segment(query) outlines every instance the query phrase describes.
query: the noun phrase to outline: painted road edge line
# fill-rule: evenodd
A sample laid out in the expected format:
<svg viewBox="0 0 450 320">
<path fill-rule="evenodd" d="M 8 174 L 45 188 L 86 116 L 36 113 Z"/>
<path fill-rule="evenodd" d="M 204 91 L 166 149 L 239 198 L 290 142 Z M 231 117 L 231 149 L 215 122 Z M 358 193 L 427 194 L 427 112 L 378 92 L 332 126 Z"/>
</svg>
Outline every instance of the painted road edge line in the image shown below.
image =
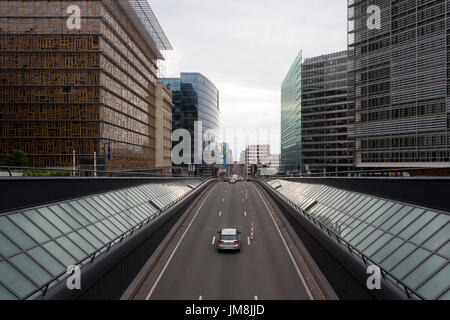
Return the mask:
<svg viewBox="0 0 450 320">
<path fill-rule="evenodd" d="M 308 295 L 310 299 L 310 300 L 314 300 L 314 298 L 302 274 L 284 238 L 274 218 L 272 213 L 269 208 L 266 202 L 259 191 L 255 186 L 253 186 L 257 192 L 259 196 L 263 202 L 270 215 L 275 226 L 281 238 L 288 253 L 295 268 Z"/>
<path fill-rule="evenodd" d="M 208 194 L 203 201 L 192 219 L 190 223 L 180 238 L 175 248 L 169 257 L 159 275 L 148 294 L 146 297 L 146 300 L 150 300 L 150 298 L 156 288 L 164 273 L 171 261 L 182 241 L 193 223 L 204 204 L 209 197 L 212 192 L 217 186 L 217 184 L 216 186 L 210 190 Z"/>
</svg>

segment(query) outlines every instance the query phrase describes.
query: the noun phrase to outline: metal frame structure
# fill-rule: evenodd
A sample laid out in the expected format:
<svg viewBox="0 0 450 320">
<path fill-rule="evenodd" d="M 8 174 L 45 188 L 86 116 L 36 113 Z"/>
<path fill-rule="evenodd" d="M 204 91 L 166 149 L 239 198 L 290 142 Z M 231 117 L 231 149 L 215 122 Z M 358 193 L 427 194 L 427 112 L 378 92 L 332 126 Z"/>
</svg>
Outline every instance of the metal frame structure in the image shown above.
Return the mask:
<svg viewBox="0 0 450 320">
<path fill-rule="evenodd" d="M 370 247 L 387 234 L 393 236 L 386 243 L 378 248 L 375 252 L 371 254 L 372 257 L 383 249 L 383 247 L 396 237 L 388 231 L 384 231 L 373 239 L 370 243 L 366 243 L 364 249 L 358 249 L 357 247 L 378 230 L 382 230 L 376 226 L 368 225 L 350 238 L 346 240 L 334 230 L 321 221 L 316 217 L 309 213 L 312 208 L 317 205 L 317 201 L 311 198 L 302 202 L 303 209 L 297 202 L 302 195 L 299 194 L 297 198 L 291 199 L 279 191 L 280 186 L 273 186 L 266 181 L 261 180 L 267 185 L 281 198 L 287 202 L 290 206 L 305 217 L 353 255 L 359 258 L 366 266 L 373 265 L 379 266 L 382 273 L 383 278 L 388 280 L 395 285 L 400 286 L 408 298 L 428 299 L 405 283 L 402 279 L 405 279 L 416 270 L 428 259 L 434 255 L 440 256 L 438 252 L 448 244 L 448 240 L 443 242 L 438 248 L 433 251 L 428 249 L 429 253 L 404 275 L 399 279 L 383 267 L 382 263 L 403 246 L 409 242 L 410 237 L 399 244 L 379 262 L 376 262 L 370 257 L 362 251 Z M 401 206 L 387 219 L 383 223 L 390 220 L 395 214 L 409 205 L 396 201 L 382 199 L 378 197 L 365 195 L 357 192 L 352 192 L 348 206 L 352 206 L 351 211 L 361 205 L 363 206 L 357 210 L 364 209 L 368 211 L 381 200 L 385 202 L 371 213 L 369 217 L 391 201 L 393 203 L 382 212 L 387 212 L 397 204 Z M 333 222 L 340 221 L 343 225 L 353 217 L 342 215 L 342 211 L 337 210 L 329 205 L 339 201 L 344 193 L 348 192 L 344 190 L 322 185 L 316 191 L 314 198 L 318 198 L 333 189 L 337 190 L 331 197 L 327 204 L 322 204 L 335 212 L 326 218 L 330 220 L 338 219 Z M 415 288 L 419 288 L 443 270 L 448 267 L 449 263 L 447 259 L 447 263 L 444 263 L 420 282 Z M 391 269 L 392 271 L 403 262 L 412 256 L 421 246 L 411 243 L 417 247 L 413 249 L 395 264 Z M 425 243 L 444 230 L 448 223 L 447 222 L 427 237 L 421 244 Z M 373 230 L 355 244 L 351 244 L 351 241 L 355 239 L 365 231 L 369 226 L 373 226 Z M 420 216 L 411 221 L 398 232 L 398 234 L 406 230 L 420 218 Z M 438 299 L 449 292 L 450 284 L 434 298 Z M 427 222 L 414 233 L 417 234 L 422 230 L 438 216 L 436 215 Z M 398 221 L 402 220 L 407 214 L 415 210 L 412 206 L 408 212 L 399 218 Z M 449 213 L 433 209 L 433 211 L 442 214 L 448 215 Z M 360 226 L 361 222 L 345 235 L 347 235 Z M 414 206 L 417 209 L 429 210 L 429 208 Z M 347 230 L 351 223 L 345 226 L 341 231 Z M 365 201 L 364 197 L 372 199 Z"/>
<path fill-rule="evenodd" d="M 10 225 L 29 237 L 34 237 L 22 227 L 23 223 L 18 223 L 13 219 L 7 217 L 11 215 L 33 210 L 45 209 L 58 218 L 72 230 L 66 232 L 53 220 L 40 215 L 40 219 L 45 222 L 46 226 L 59 231 L 59 235 L 55 237 L 51 236 L 44 226 L 31 219 L 28 215 L 22 214 L 23 221 L 35 231 L 46 236 L 47 240 L 42 243 L 34 238 L 35 245 L 27 249 L 20 246 L 4 231 L 0 230 L 0 235 L 20 250 L 12 255 L 0 255 L 0 261 L 5 261 L 30 283 L 34 285 L 35 289 L 23 296 L 0 280 L 0 285 L 7 289 L 10 293 L 18 299 L 26 299 L 35 298 L 40 295 L 45 296 L 49 289 L 57 282 L 70 275 L 64 270 L 56 275 L 46 266 L 35 259 L 28 251 L 38 248 L 61 266 L 65 266 L 64 262 L 53 252 L 43 245 L 53 242 L 69 255 L 76 265 L 83 266 L 94 261 L 99 256 L 110 251 L 111 248 L 122 243 L 124 239 L 132 236 L 136 231 L 141 229 L 187 197 L 195 190 L 210 179 L 205 179 L 194 188 L 192 184 L 186 185 L 186 189 L 183 194 L 172 201 L 162 195 L 151 199 L 157 199 L 159 206 L 154 208 L 153 213 L 144 218 L 142 214 L 132 217 L 124 224 L 118 216 L 128 210 L 133 210 L 144 205 L 148 205 L 146 194 L 150 189 L 143 190 L 147 185 L 123 189 L 80 198 L 75 200 L 62 201 L 30 208 L 26 210 L 22 209 L 0 214 L 0 218 L 6 219 Z M 33 263 L 42 269 L 51 279 L 42 284 L 37 283 L 32 277 L 11 260 L 23 254 Z M 82 259 L 77 258 L 75 254 L 59 243 L 57 239 L 66 238 L 75 249 L 84 254 Z M 93 221 L 87 220 L 86 216 L 80 213 L 80 208 L 95 217 L 95 214 L 88 210 L 90 206 L 100 213 L 103 217 Z M 130 198 L 137 205 L 125 207 L 124 211 L 117 205 L 118 201 L 127 201 L 131 204 Z M 86 251 L 86 247 L 72 239 L 72 234 L 95 250 L 91 252 Z M 68 222 L 67 218 L 80 227 L 76 228 Z M 109 216 L 103 216 L 101 209 L 105 212 L 112 212 Z M 85 230 L 89 235 L 88 239 L 81 231 Z M 102 222 L 103 230 L 95 225 Z M 81 215 L 88 223 L 83 223 L 80 219 Z M 76 201 L 79 208 L 70 204 Z M 73 215 L 73 211 L 78 212 L 80 217 Z M 93 232 L 88 227 L 94 227 L 97 233 Z M 52 208 L 56 207 L 61 210 L 59 213 Z M 118 235 L 118 231 L 124 231 L 116 237 L 110 235 Z M 61 216 L 61 212 L 65 215 L 66 221 Z M 160 199 L 165 199 L 165 202 L 160 202 Z M 101 239 L 111 239 L 105 242 Z M 67 211 L 67 205 L 71 210 Z"/>
</svg>

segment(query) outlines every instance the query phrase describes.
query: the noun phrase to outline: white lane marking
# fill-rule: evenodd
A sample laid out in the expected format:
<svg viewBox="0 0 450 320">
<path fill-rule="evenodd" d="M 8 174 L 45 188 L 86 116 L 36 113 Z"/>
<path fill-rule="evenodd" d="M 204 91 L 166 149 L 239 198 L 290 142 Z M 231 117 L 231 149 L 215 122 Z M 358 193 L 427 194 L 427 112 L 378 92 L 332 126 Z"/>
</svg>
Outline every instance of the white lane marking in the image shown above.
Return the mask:
<svg viewBox="0 0 450 320">
<path fill-rule="evenodd" d="M 314 297 L 313 297 L 309 288 L 291 252 L 279 228 L 275 221 L 273 215 L 264 199 L 257 188 L 253 186 L 256 191 L 263 202 L 272 219 L 273 222 L 278 232 L 287 251 L 296 270 L 307 293 L 310 300 L 314 300 Z"/>
<path fill-rule="evenodd" d="M 150 298 L 156 288 L 164 273 L 171 261 L 176 252 L 190 228 L 197 216 L 203 206 L 208 199 L 212 191 L 216 189 L 217 185 L 215 187 L 210 190 L 208 194 L 203 201 L 198 209 L 190 223 L 180 238 L 175 248 L 166 262 L 158 277 L 152 287 L 150 291 L 146 297 L 146 300 L 150 300 Z"/>
<path fill-rule="evenodd" d="M 199 299 L 199 300 L 203 300 L 203 298 L 200 294 Z"/>
<path fill-rule="evenodd" d="M 225 202 L 225 198 L 223 198 L 222 202 Z"/>
<path fill-rule="evenodd" d="M 222 214 L 222 212 L 219 212 L 219 218 Z"/>
<path fill-rule="evenodd" d="M 248 238 L 248 245 L 250 246 L 251 245 L 250 238 L 249 236 Z"/>
<path fill-rule="evenodd" d="M 244 216 L 247 216 L 247 212 L 245 210 L 244 212 Z"/>
<path fill-rule="evenodd" d="M 254 300 L 258 300 L 258 296 L 254 296 Z"/>
<path fill-rule="evenodd" d="M 212 245 L 214 245 L 216 238 L 214 235 L 212 242 Z"/>
</svg>

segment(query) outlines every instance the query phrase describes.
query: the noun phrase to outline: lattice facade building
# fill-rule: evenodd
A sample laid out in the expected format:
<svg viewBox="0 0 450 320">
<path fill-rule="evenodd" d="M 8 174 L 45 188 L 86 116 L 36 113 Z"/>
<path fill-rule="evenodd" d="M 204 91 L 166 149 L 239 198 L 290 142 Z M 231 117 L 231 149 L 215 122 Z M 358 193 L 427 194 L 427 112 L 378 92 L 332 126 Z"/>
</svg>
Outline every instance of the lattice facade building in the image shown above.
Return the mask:
<svg viewBox="0 0 450 320">
<path fill-rule="evenodd" d="M 62 0 L 10 1 L 0 0 L 0 164 L 4 156 L 16 149 L 25 151 L 29 160 L 28 166 L 45 167 L 72 167 L 74 150 L 78 159 L 83 156 L 92 156 L 95 150 L 100 158 L 104 157 L 108 169 L 125 168 L 146 168 L 155 166 L 155 96 L 157 73 L 157 60 L 162 58 L 160 50 L 171 49 L 170 44 L 145 0 Z M 74 5 L 81 9 L 81 29 L 71 29 L 67 23 L 73 13 L 68 13 L 68 8 Z"/>
<path fill-rule="evenodd" d="M 449 33 L 450 0 L 348 0 L 348 33 L 350 98 L 354 103 L 354 121 L 349 130 L 351 137 L 355 139 L 355 158 L 356 166 L 364 168 L 376 168 L 421 167 L 426 168 L 450 166 L 450 41 Z M 373 15 L 367 13 L 374 4 L 380 9 L 380 28 L 369 28 L 367 22 Z"/>
</svg>

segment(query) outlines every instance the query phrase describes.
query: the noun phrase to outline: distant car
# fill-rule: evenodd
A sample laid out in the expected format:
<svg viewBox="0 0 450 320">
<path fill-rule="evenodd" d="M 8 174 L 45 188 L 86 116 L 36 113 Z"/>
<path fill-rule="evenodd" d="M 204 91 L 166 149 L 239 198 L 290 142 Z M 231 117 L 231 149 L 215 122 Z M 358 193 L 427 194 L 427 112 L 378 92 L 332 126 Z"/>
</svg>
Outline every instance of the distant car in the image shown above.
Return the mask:
<svg viewBox="0 0 450 320">
<path fill-rule="evenodd" d="M 236 184 L 236 180 L 232 178 L 232 179 L 229 180 L 229 183 L 232 184 Z"/>
<path fill-rule="evenodd" d="M 240 233 L 237 229 L 231 228 L 225 228 L 218 231 L 219 235 L 219 238 L 217 244 L 217 249 L 219 252 L 222 251 L 240 251 L 241 247 L 240 242 Z"/>
</svg>

